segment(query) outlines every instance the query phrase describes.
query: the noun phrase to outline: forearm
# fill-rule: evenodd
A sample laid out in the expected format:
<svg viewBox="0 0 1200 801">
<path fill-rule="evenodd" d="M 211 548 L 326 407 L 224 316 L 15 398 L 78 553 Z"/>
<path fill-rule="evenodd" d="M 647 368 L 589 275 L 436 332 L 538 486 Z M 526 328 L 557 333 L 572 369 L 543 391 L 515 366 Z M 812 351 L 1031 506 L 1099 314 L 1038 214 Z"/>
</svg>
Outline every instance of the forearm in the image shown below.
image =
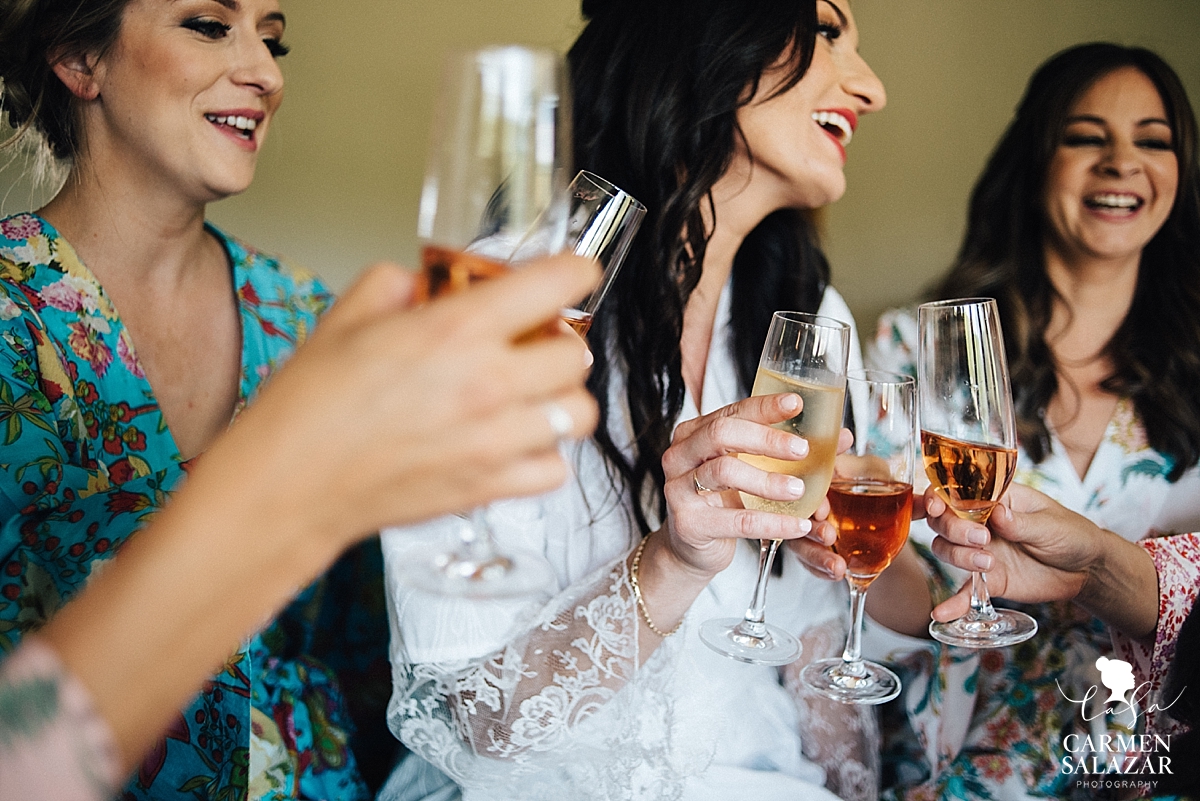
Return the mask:
<svg viewBox="0 0 1200 801">
<path fill-rule="evenodd" d="M 933 604 L 927 575 L 921 559 L 911 545 L 906 545 L 891 564 L 872 584 L 866 600 L 866 611 L 874 621 L 896 632 L 916 637 L 929 638 L 928 628 Z"/>
<path fill-rule="evenodd" d="M 1153 635 L 1157 624 L 1159 604 L 1158 578 L 1152 557 L 1141 547 L 1107 531 L 1101 531 L 1097 558 L 1088 568 L 1086 577 L 1076 602 L 1109 625 L 1133 639 L 1140 639 Z"/>
<path fill-rule="evenodd" d="M 695 600 L 712 578 L 682 566 L 671 552 L 665 531 L 660 530 L 649 535 L 638 566 L 637 578 L 645 608 L 638 611 L 638 647 L 639 664 L 643 664 L 664 641 L 664 636 L 652 630 L 646 620 L 647 615 L 660 632 L 671 632 L 680 623 Z M 632 553 L 628 560 L 632 568 Z"/>
<path fill-rule="evenodd" d="M 125 768 L 134 766 L 167 723 L 242 640 L 333 560 L 337 549 L 315 537 L 303 541 L 293 535 L 302 522 L 263 507 L 252 479 L 254 460 L 249 452 L 238 462 L 250 469 L 232 469 L 227 459 L 219 470 L 206 470 L 208 458 L 202 460 L 186 487 L 89 587 L 44 629 L 44 636 L 91 694 L 101 715 L 111 724 Z"/>
</svg>

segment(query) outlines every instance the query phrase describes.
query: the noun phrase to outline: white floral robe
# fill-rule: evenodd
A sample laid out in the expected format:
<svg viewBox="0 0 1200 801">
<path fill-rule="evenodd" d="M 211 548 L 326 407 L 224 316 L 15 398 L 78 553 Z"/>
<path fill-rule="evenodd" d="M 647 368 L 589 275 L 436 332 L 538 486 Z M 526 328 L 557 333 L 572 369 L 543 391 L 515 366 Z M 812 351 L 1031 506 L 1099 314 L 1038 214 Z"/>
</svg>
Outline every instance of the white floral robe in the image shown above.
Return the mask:
<svg viewBox="0 0 1200 801">
<path fill-rule="evenodd" d="M 1077 699 L 1102 682 L 1094 661 L 1101 655 L 1114 656 L 1108 630 L 1072 604 L 1017 605 L 1000 602 L 1003 606 L 1018 606 L 1039 620 L 1039 633 L 1031 640 L 1015 647 L 975 652 L 902 636 L 870 623 L 863 647 L 874 656 L 896 664 L 906 687 L 896 706 L 885 711 L 884 777 L 890 797 L 910 799 L 966 799 L 1091 798 L 1094 791 L 1077 783 L 1078 777 L 1061 773 L 1066 734 L 1127 734 L 1144 723 L 1143 717 L 1101 715 L 1085 723 L 1078 706 L 1065 700 L 1063 691 Z M 1121 400 L 1082 481 L 1057 439 L 1052 439 L 1052 452 L 1038 465 L 1021 448 L 1015 481 L 1035 488 L 1102 527 L 1131 540 L 1200 529 L 1200 471 L 1193 467 L 1176 483 L 1167 482 L 1171 459 L 1151 448 L 1131 402 Z M 914 310 L 893 310 L 882 315 L 867 361 L 873 367 L 914 375 L 918 335 Z M 966 574 L 937 562 L 925 551 L 934 596 L 945 596 L 966 580 Z M 934 535 L 922 520 L 913 524 L 911 540 L 928 545 Z"/>
<path fill-rule="evenodd" d="M 383 535 L 392 628 L 393 696 L 388 715 L 392 730 L 412 752 L 380 798 L 450 798 L 458 791 L 436 776 L 429 763 L 454 779 L 467 799 L 726 799 L 740 796 L 781 800 L 834 798 L 823 785 L 850 799 L 874 798 L 877 791 L 877 740 L 873 713 L 808 697 L 798 689 L 798 671 L 806 659 L 840 653 L 849 606 L 844 586 L 814 578 L 788 552 L 782 577 L 772 577 L 767 619 L 800 635 L 807 649 L 802 662 L 784 669 L 748 665 L 716 655 L 698 640 L 697 626 L 712 617 L 740 617 L 749 602 L 757 570 L 757 547 L 739 546 L 734 562 L 695 601 L 680 632 L 667 638 L 640 669 L 637 651 L 638 618 L 624 561 L 638 540 L 626 497 L 613 492 L 599 451 L 590 440 L 572 448 L 576 477 L 561 489 L 536 499 L 495 504 L 491 514 L 501 546 L 544 555 L 557 573 L 558 591 L 531 602 L 441 599 L 404 587 L 395 573 L 415 540 L 438 541 L 459 524 L 453 519 Z M 681 420 L 714 410 L 741 397 L 729 347 L 729 287 L 722 296 L 706 369 L 702 411 L 688 395 Z M 853 323 L 841 297 L 829 289 L 820 312 Z M 612 390 L 615 414 L 626 415 L 622 386 Z M 855 337 L 851 367 L 862 363 Z M 628 433 L 627 419 L 615 429 Z"/>
</svg>

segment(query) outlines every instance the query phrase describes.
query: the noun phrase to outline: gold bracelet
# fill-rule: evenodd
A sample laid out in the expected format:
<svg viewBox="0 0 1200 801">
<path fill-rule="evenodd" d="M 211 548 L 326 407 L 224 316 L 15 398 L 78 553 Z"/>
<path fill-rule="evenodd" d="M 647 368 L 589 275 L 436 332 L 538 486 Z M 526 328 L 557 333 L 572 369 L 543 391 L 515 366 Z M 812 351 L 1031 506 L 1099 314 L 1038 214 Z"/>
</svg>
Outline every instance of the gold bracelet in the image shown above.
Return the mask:
<svg viewBox="0 0 1200 801">
<path fill-rule="evenodd" d="M 661 638 L 665 638 L 674 634 L 680 629 L 683 623 L 683 618 L 669 631 L 664 631 L 658 628 L 652 620 L 648 612 L 641 590 L 638 579 L 639 566 L 642 555 L 648 540 L 648 535 L 641 540 L 635 552 L 630 568 L 630 581 L 641 617 L 649 629 Z"/>
</svg>

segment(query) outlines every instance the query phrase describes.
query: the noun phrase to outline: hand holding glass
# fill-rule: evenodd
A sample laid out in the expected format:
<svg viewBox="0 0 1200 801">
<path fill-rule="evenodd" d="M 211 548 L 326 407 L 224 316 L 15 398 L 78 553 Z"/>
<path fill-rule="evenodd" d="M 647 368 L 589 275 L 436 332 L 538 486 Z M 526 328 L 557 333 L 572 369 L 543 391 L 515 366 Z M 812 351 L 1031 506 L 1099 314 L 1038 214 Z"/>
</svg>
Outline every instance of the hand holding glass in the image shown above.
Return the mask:
<svg viewBox="0 0 1200 801">
<path fill-rule="evenodd" d="M 851 450 L 836 457 L 829 493 L 830 517 L 838 535 L 833 549 L 847 562 L 846 579 L 850 587 L 851 628 L 841 657 L 816 660 L 802 669 L 801 680 L 812 690 L 835 701 L 853 704 L 881 704 L 898 696 L 901 686 L 899 678 L 884 666 L 861 659 L 861 640 L 866 594 L 871 583 L 887 568 L 906 543 L 912 512 L 912 484 L 916 457 L 915 381 L 910 377 L 878 371 L 852 371 L 847 378 L 847 405 L 854 408 L 854 442 Z"/>
<path fill-rule="evenodd" d="M 773 426 L 806 438 L 810 453 L 802 460 L 786 461 L 753 454 L 741 454 L 740 458 L 764 471 L 786 473 L 801 478 L 806 485 L 803 497 L 795 501 L 776 501 L 740 493 L 746 508 L 807 518 L 817 510 L 828 490 L 841 427 L 850 331 L 849 326 L 835 319 L 797 312 L 777 312 L 773 315 L 751 395 L 756 396 L 790 392 L 798 394 L 804 401 L 799 415 Z M 748 663 L 771 665 L 789 664 L 800 656 L 801 644 L 791 633 L 765 623 L 766 590 L 772 563 L 781 540 L 760 541 L 759 571 L 753 597 L 743 619 L 723 618 L 706 621 L 700 628 L 701 639 L 720 654 Z"/>
<path fill-rule="evenodd" d="M 962 299 L 923 304 L 918 309 L 919 334 L 918 389 L 922 455 L 927 475 L 937 493 L 957 516 L 985 524 L 1011 480 L 1016 469 L 1017 445 L 1014 411 L 998 308 L 993 299 Z M 997 610 L 992 606 L 984 573 L 972 573 L 971 609 L 963 618 L 945 623 L 931 622 L 929 629 L 933 638 L 951 645 L 975 648 L 994 648 L 1016 644 L 1032 637 L 1038 629 L 1034 618 L 1013 610 Z"/>
</svg>

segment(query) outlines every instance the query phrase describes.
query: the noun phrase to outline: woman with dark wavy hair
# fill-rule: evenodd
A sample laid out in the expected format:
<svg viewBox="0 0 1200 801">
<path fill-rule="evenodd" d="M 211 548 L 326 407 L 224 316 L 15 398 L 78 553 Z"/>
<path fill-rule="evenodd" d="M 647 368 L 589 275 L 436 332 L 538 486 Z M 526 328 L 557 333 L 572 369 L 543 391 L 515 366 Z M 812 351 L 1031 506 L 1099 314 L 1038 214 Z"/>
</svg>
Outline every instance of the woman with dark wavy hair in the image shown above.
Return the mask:
<svg viewBox="0 0 1200 801">
<path fill-rule="evenodd" d="M 757 548 L 738 544 L 743 539 L 804 537 L 811 521 L 742 509 L 735 489 L 782 500 L 799 497 L 804 487 L 736 459 L 738 451 L 795 459 L 808 451 L 805 443 L 768 426 L 797 414 L 796 395 L 747 398 L 770 317 L 775 309 L 804 309 L 852 321 L 834 289 L 805 212 L 836 200 L 845 191 L 844 156 L 859 115 L 883 107 L 883 87 L 857 53 L 857 32 L 847 0 L 672 0 L 668 2 L 586 2 L 587 25 L 570 52 L 574 93 L 577 166 L 598 172 L 644 202 L 650 210 L 617 282 L 591 331 L 596 360 L 590 385 L 602 408 L 601 430 L 572 453 L 578 480 L 536 502 L 495 505 L 493 518 L 501 544 L 546 555 L 558 577 L 557 592 L 527 604 L 432 599 L 389 578 L 395 684 L 388 722 L 412 752 L 382 797 L 432 797 L 432 762 L 463 788 L 465 798 L 727 798 L 739 792 L 759 798 L 830 798 L 823 785 L 850 799 L 874 793 L 876 753 L 869 719 L 841 705 L 820 706 L 799 692 L 798 664 L 783 670 L 737 663 L 705 648 L 695 628 L 709 618 L 741 616 L 757 572 Z M 771 621 L 803 636 L 810 659 L 840 644 L 845 600 L 840 586 L 818 581 L 785 554 L 782 577 L 773 584 Z M 387 531 L 384 544 L 387 563 L 403 558 L 403 536 Z"/>
<path fill-rule="evenodd" d="M 1145 49 L 1092 42 L 1052 56 L 1034 75 L 1012 121 L 975 186 L 960 256 L 933 297 L 993 296 L 999 303 L 1017 410 L 1020 452 L 1016 481 L 1032 486 L 1103 527 L 1133 541 L 1157 534 L 1200 530 L 1200 393 L 1200 186 L 1196 120 L 1178 76 L 1160 57 Z M 906 681 L 909 694 L 907 732 L 891 742 L 897 797 L 986 798 L 1062 797 L 1081 791 L 1074 776 L 1060 773 L 1064 735 L 1089 727 L 1063 693 L 1079 698 L 1099 680 L 1090 666 L 1112 650 L 1104 624 L 1066 604 L 1036 604 L 1024 609 L 1039 620 L 1039 635 L 1020 647 L 984 652 L 978 660 L 935 647 L 920 659 L 941 661 L 936 682 Z M 872 589 L 870 614 L 895 631 L 923 635 L 931 603 L 920 560 L 911 552 Z M 889 312 L 881 321 L 872 360 L 881 368 L 913 369 L 917 327 L 912 312 Z M 959 576 L 933 574 L 940 593 L 956 586 Z M 1132 724 L 1109 717 L 1110 728 Z M 926 747 L 915 747 L 914 728 Z M 917 662 L 905 662 L 915 679 Z"/>
</svg>

